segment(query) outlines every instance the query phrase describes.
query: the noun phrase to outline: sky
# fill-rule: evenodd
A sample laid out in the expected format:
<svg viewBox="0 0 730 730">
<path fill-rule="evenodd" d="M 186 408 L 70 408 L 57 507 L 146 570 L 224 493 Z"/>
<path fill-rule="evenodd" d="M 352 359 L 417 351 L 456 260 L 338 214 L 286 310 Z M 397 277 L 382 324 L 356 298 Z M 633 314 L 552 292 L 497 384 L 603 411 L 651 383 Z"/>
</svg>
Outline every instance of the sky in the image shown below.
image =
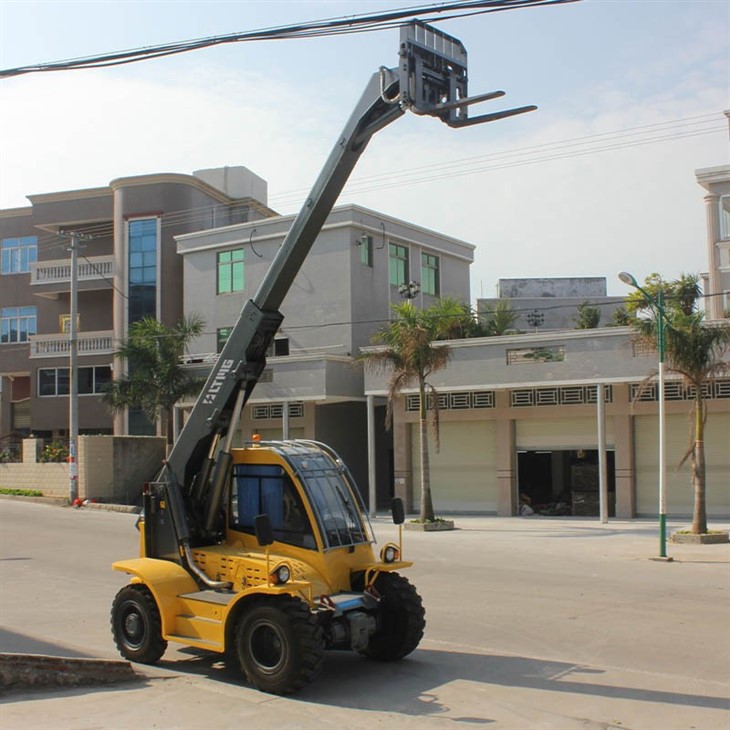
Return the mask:
<svg viewBox="0 0 730 730">
<path fill-rule="evenodd" d="M 730 0 L 584 0 L 570 4 L 522 9 L 442 22 L 437 27 L 461 40 L 469 53 L 469 93 L 506 90 L 506 97 L 471 108 L 470 115 L 536 103 L 536 112 L 492 123 L 454 130 L 435 119 L 407 114 L 374 137 L 338 202 L 357 204 L 475 244 L 470 298 L 494 296 L 500 277 L 606 276 L 609 295 L 628 293 L 615 274 L 628 269 L 639 281 L 654 271 L 667 279 L 707 270 L 705 192 L 696 182 L 695 170 L 730 163 L 730 139 L 724 110 L 730 108 Z M 322 38 L 233 44 L 112 68 L 26 75 L 0 80 L 0 208 L 28 206 L 27 195 L 102 186 L 119 177 L 159 172 L 191 173 L 199 168 L 244 165 L 268 181 L 269 205 L 281 214 L 296 213 L 372 74 L 381 66 L 397 66 L 398 31 L 391 29 L 373 33 Z M 0 0 L 0 69 L 293 23 L 430 4 L 426 2 L 338 0 L 122 1 Z"/>
</svg>

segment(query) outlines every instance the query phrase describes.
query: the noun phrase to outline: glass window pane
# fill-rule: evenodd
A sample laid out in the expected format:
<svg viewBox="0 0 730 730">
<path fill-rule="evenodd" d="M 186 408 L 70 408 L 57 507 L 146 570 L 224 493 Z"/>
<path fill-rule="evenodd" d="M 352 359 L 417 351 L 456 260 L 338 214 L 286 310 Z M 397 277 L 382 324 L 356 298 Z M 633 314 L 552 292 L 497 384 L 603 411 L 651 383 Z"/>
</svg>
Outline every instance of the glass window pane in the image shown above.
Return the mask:
<svg viewBox="0 0 730 730">
<path fill-rule="evenodd" d="M 57 368 L 57 395 L 68 395 L 70 390 L 69 383 L 69 372 L 68 368 Z"/>
<path fill-rule="evenodd" d="M 54 396 L 56 393 L 56 369 L 38 369 L 38 396 Z"/>
<path fill-rule="evenodd" d="M 96 366 L 94 369 L 94 376 L 95 380 L 94 385 L 94 393 L 102 393 L 108 390 L 112 380 L 112 369 L 108 366 Z"/>
<path fill-rule="evenodd" d="M 218 271 L 218 294 L 227 293 L 231 292 L 231 279 L 230 266 L 226 265 L 220 267 Z"/>
<path fill-rule="evenodd" d="M 93 394 L 93 367 L 80 367 L 77 372 L 77 386 L 79 395 Z"/>
<path fill-rule="evenodd" d="M 244 269 L 243 264 L 237 264 L 233 266 L 232 287 L 232 291 L 244 291 Z"/>
</svg>

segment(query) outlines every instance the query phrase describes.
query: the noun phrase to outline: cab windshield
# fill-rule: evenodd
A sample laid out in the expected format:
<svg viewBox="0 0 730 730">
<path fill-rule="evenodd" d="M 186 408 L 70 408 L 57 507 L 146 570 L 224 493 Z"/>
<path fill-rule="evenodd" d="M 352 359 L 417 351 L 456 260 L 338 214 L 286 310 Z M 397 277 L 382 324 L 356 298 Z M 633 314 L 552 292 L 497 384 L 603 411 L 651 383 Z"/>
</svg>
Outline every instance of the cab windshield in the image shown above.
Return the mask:
<svg viewBox="0 0 730 730">
<path fill-rule="evenodd" d="M 346 468 L 335 454 L 315 443 L 300 442 L 283 448 L 285 455 L 301 482 L 312 506 L 323 540 L 325 548 L 334 548 L 372 542 L 371 533 L 363 519 L 364 507 L 356 488 L 351 488 L 352 481 Z"/>
</svg>

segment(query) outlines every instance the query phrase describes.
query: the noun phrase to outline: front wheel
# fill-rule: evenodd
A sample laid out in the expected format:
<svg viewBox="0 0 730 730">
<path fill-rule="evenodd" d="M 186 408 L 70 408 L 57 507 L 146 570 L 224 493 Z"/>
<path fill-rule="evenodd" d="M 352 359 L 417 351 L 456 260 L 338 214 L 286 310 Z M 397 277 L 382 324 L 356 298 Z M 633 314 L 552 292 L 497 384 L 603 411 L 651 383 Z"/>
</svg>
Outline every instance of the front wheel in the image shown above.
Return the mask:
<svg viewBox="0 0 730 730">
<path fill-rule="evenodd" d="M 322 630 L 306 604 L 301 600 L 288 596 L 259 598 L 243 612 L 236 629 L 236 647 L 241 667 L 249 682 L 257 689 L 274 694 L 283 695 L 297 691 L 313 681 L 320 672 L 324 657 L 324 640 Z"/>
<path fill-rule="evenodd" d="M 112 605 L 111 624 L 114 641 L 121 655 L 128 660 L 148 664 L 154 664 L 161 658 L 167 647 L 167 642 L 162 636 L 160 615 L 155 600 L 147 587 L 140 584 L 132 584 L 124 587 L 117 594 Z"/>
<path fill-rule="evenodd" d="M 415 588 L 407 579 L 396 573 L 380 573 L 374 582 L 374 586 L 380 595 L 378 622 L 378 629 L 362 652 L 369 658 L 380 661 L 397 661 L 415 650 L 423 636 L 425 625 L 425 611 L 422 604 L 422 600 Z"/>
</svg>

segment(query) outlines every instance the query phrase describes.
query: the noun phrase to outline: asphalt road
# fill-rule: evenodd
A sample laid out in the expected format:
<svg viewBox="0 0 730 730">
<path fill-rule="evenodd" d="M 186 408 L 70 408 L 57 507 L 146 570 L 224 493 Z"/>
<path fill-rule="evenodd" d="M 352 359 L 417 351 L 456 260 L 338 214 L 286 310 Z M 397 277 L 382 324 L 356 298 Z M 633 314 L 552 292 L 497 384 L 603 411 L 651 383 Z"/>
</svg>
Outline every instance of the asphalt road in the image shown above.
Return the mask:
<svg viewBox="0 0 730 730">
<path fill-rule="evenodd" d="M 377 664 L 344 652 L 329 653 L 319 680 L 295 697 L 275 698 L 253 690 L 215 656 L 171 646 L 157 669 L 140 668 L 140 682 L 113 687 L 6 694 L 0 705 L 0 725 L 4 730 L 46 728 L 61 729 L 224 728 L 438 728 L 480 726 L 501 729 L 598 730 L 728 729 L 730 725 L 730 546 L 669 546 L 672 563 L 649 560 L 659 552 L 656 525 L 644 521 L 600 523 L 588 519 L 456 517 L 458 530 L 447 533 L 405 533 L 405 557 L 417 561 L 409 576 L 424 597 L 428 625 L 419 650 L 399 664 Z M 61 508 L 2 499 L 0 503 L 0 650 L 109 658 L 117 657 L 109 631 L 109 605 L 126 577 L 110 570 L 111 561 L 137 555 L 135 515 Z M 394 538 L 397 530 L 383 518 L 374 523 L 379 542 Z"/>
</svg>

